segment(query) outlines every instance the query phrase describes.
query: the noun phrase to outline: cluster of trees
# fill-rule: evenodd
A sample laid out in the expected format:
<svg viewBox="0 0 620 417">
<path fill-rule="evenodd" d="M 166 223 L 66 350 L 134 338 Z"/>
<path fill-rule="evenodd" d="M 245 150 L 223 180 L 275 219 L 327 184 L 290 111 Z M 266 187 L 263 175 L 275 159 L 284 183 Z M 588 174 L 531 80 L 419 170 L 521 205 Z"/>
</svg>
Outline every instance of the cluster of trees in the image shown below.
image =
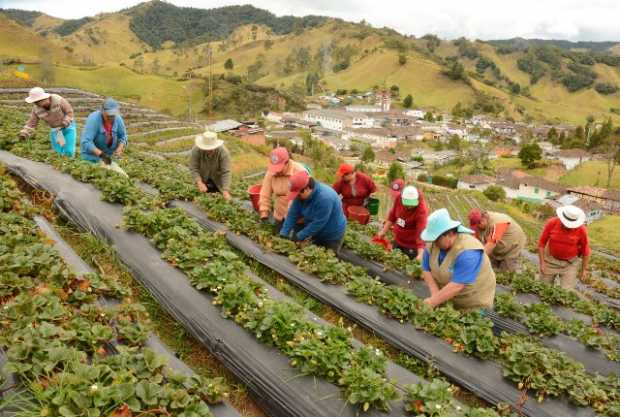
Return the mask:
<svg viewBox="0 0 620 417">
<path fill-rule="evenodd" d="M 62 36 L 66 36 L 71 34 L 75 32 L 83 26 L 88 23 L 92 21 L 93 19 L 89 17 L 82 17 L 84 18 L 66 20 L 58 26 L 53 29 L 54 32 Z"/>
<path fill-rule="evenodd" d="M 436 48 L 440 46 L 441 42 L 439 38 L 435 35 L 431 34 L 426 35 L 421 38 L 426 41 L 426 46 L 429 52 L 432 53 L 436 50 Z"/>
<path fill-rule="evenodd" d="M 16 9 L 0 9 L 0 14 L 4 15 L 10 19 L 15 21 L 23 25 L 28 26 L 32 26 L 35 20 L 43 14 L 37 11 L 33 11 Z"/>
<path fill-rule="evenodd" d="M 290 16 L 277 17 L 268 11 L 256 8 L 250 5 L 224 7 L 212 9 L 201 9 L 186 7 L 178 7 L 166 2 L 158 1 L 152 3 L 147 7 L 137 7 L 130 11 L 131 16 L 130 27 L 137 37 L 152 47 L 158 49 L 166 41 L 171 40 L 178 44 L 193 41 L 198 42 L 225 38 L 237 27 L 248 24 L 264 25 L 270 28 L 274 33 L 283 34 L 302 31 L 306 28 L 318 26 L 325 22 L 326 18 L 318 16 L 308 16 L 301 18 Z"/>
<path fill-rule="evenodd" d="M 447 69 L 444 72 L 450 79 L 455 80 L 462 80 L 468 83 L 468 77 L 464 67 L 458 60 L 453 58 L 454 59 L 450 59 L 447 65 Z"/>
<path fill-rule="evenodd" d="M 542 148 L 535 142 L 523 145 L 520 150 L 518 156 L 520 158 L 522 165 L 530 169 L 535 167 L 537 162 L 541 160 L 543 155 Z"/>
</svg>

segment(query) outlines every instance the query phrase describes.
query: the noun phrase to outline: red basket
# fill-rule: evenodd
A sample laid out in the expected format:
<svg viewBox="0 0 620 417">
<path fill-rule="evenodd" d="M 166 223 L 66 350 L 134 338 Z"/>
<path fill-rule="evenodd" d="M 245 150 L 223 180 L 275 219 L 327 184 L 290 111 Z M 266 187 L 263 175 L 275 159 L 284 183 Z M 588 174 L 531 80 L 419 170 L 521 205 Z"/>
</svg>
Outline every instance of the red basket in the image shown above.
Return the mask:
<svg viewBox="0 0 620 417">
<path fill-rule="evenodd" d="M 385 250 L 390 251 L 392 250 L 392 245 L 390 241 L 386 239 L 377 237 L 378 236 L 374 236 L 370 241 L 374 243 L 383 246 Z"/>
<path fill-rule="evenodd" d="M 363 225 L 367 225 L 370 219 L 370 215 L 369 211 L 365 207 L 359 206 L 347 206 L 347 217 L 352 220 L 354 220 Z"/>
<path fill-rule="evenodd" d="M 259 201 L 260 193 L 262 186 L 262 184 L 256 184 L 249 187 L 248 191 L 252 205 L 255 211 L 259 212 Z"/>
</svg>

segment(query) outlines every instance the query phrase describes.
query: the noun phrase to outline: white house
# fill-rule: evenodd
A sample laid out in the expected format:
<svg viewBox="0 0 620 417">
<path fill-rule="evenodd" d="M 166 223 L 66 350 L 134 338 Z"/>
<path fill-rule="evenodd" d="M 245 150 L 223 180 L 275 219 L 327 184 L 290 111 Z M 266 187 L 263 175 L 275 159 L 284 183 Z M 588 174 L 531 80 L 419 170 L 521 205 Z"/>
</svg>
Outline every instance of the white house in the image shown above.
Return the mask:
<svg viewBox="0 0 620 417">
<path fill-rule="evenodd" d="M 522 200 L 537 203 L 542 203 L 546 201 L 557 197 L 565 192 L 564 187 L 557 183 L 548 181 L 541 177 L 531 176 L 521 171 L 513 171 L 507 173 L 501 177 L 497 183 L 505 190 L 508 198 Z"/>
<path fill-rule="evenodd" d="M 567 170 L 571 170 L 573 169 L 582 163 L 591 159 L 591 155 L 587 152 L 581 149 L 563 149 L 558 152 L 555 156 L 559 159 Z"/>
<path fill-rule="evenodd" d="M 311 110 L 303 113 L 303 119 L 308 122 L 319 124 L 323 128 L 339 131 L 342 131 L 348 128 L 367 128 L 372 127 L 374 123 L 374 119 L 369 117 L 364 114 L 353 114 L 340 110 Z"/>
<path fill-rule="evenodd" d="M 426 112 L 420 109 L 412 109 L 404 112 L 405 115 L 413 117 L 417 119 L 422 119 L 425 117 L 426 113 Z"/>
<path fill-rule="evenodd" d="M 482 175 L 468 175 L 460 178 L 457 184 L 457 189 L 482 191 L 486 190 L 489 186 L 494 184 L 494 178 L 488 176 Z"/>
<path fill-rule="evenodd" d="M 423 158 L 425 165 L 431 165 L 435 164 L 439 165 L 443 165 L 452 161 L 457 157 L 457 153 L 451 150 L 437 151 L 419 150 L 412 156 L 419 156 Z"/>
<path fill-rule="evenodd" d="M 545 141 L 539 141 L 537 143 L 542 150 L 545 156 L 546 155 L 553 155 L 557 153 L 557 150 L 551 142 Z"/>
<path fill-rule="evenodd" d="M 345 107 L 346 112 L 368 113 L 377 113 L 382 112 L 382 108 L 380 106 L 372 105 L 350 105 Z"/>
</svg>

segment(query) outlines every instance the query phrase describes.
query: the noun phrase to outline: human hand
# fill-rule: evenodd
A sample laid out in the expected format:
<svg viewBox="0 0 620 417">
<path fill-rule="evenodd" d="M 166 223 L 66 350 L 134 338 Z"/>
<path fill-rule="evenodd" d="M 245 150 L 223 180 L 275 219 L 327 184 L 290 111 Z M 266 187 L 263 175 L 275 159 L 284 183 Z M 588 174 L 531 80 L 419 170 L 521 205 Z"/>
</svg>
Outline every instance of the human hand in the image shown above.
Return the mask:
<svg viewBox="0 0 620 417">
<path fill-rule="evenodd" d="M 579 277 L 580 281 L 584 283 L 588 282 L 588 271 L 584 269 L 585 270 L 582 270 Z"/>
<path fill-rule="evenodd" d="M 541 262 L 539 265 L 539 269 L 541 274 L 544 275 L 548 274 L 547 273 L 547 269 L 545 264 L 543 263 L 545 262 Z"/>
<path fill-rule="evenodd" d="M 229 192 L 227 191 L 223 191 L 222 193 L 223 197 L 226 201 L 230 201 L 232 198 Z"/>
<path fill-rule="evenodd" d="M 416 261 L 421 262 L 422 262 L 424 250 L 422 249 L 418 249 L 417 255 L 416 257 Z"/>
<path fill-rule="evenodd" d="M 198 181 L 200 182 L 197 182 L 197 186 L 200 193 L 206 193 L 208 190 L 207 186 L 202 181 Z"/>
<path fill-rule="evenodd" d="M 434 308 L 434 305 L 432 301 L 431 297 L 424 299 L 424 304 L 425 304 L 431 308 L 431 309 Z"/>
<path fill-rule="evenodd" d="M 269 213 L 267 211 L 263 211 L 261 212 L 260 213 L 260 217 L 261 221 L 263 221 L 268 220 L 269 216 Z"/>
<path fill-rule="evenodd" d="M 100 156 L 101 160 L 105 163 L 103 164 L 110 165 L 112 162 L 111 157 L 108 155 L 104 153 L 101 153 Z"/>
<path fill-rule="evenodd" d="M 20 132 L 18 135 L 19 139 L 24 140 L 28 138 L 28 135 L 26 133 Z"/>
</svg>

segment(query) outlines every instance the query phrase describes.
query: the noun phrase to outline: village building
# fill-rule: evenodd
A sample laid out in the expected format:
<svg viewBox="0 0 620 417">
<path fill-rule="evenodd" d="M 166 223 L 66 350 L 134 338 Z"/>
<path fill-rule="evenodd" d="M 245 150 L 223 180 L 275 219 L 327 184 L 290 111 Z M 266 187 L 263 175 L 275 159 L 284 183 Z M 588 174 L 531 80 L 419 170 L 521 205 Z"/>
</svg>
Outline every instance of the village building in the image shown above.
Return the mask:
<svg viewBox="0 0 620 417">
<path fill-rule="evenodd" d="M 583 149 L 577 149 L 564 149 L 557 152 L 555 156 L 564 166 L 567 170 L 571 170 L 575 168 L 584 162 L 591 159 L 591 155 Z"/>
<path fill-rule="evenodd" d="M 503 169 L 499 174 L 497 182 L 505 191 L 508 198 L 521 200 L 536 203 L 542 203 L 565 193 L 565 188 L 560 184 L 552 182 L 540 177 L 529 175 L 522 171 L 517 170 Z"/>
<path fill-rule="evenodd" d="M 487 188 L 495 183 L 495 179 L 493 177 L 482 175 L 468 175 L 459 179 L 457 185 L 457 189 L 468 190 L 483 191 Z"/>
<path fill-rule="evenodd" d="M 303 113 L 303 119 L 304 121 L 317 124 L 324 128 L 339 131 L 351 128 L 372 128 L 374 124 L 374 119 L 364 114 L 351 113 L 341 110 L 327 110 L 311 110 Z"/>
<path fill-rule="evenodd" d="M 594 202 L 600 205 L 604 210 L 616 213 L 620 213 L 620 191 L 616 190 L 608 190 L 603 188 L 587 186 L 582 186 L 578 187 L 572 187 L 567 190 L 569 194 L 577 196 L 584 200 Z"/>
<path fill-rule="evenodd" d="M 604 208 L 596 202 L 583 199 L 576 195 L 572 194 L 565 194 L 553 200 L 551 200 L 547 203 L 553 208 L 556 208 L 568 205 L 574 205 L 582 209 L 586 215 L 586 223 L 589 224 L 603 217 L 604 213 Z"/>
</svg>

